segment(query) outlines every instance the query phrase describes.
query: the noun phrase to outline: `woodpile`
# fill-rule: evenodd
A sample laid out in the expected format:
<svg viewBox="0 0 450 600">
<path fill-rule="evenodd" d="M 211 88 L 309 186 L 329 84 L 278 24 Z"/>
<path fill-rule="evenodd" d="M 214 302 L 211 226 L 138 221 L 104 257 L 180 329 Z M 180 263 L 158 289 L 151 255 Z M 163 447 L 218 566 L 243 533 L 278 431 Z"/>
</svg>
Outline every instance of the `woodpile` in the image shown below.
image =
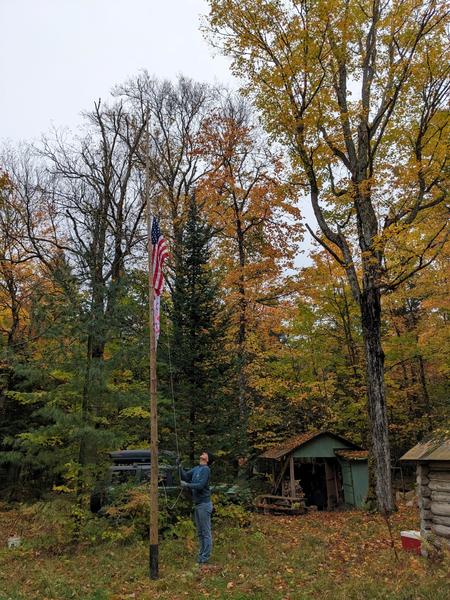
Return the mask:
<svg viewBox="0 0 450 600">
<path fill-rule="evenodd" d="M 445 462 L 431 462 L 417 465 L 417 491 L 419 499 L 419 504 L 421 520 L 421 535 L 426 539 L 430 534 L 434 534 L 440 541 L 450 546 L 450 465 L 448 461 Z"/>
<path fill-rule="evenodd" d="M 306 513 L 306 509 L 305 502 L 303 498 L 272 495 L 260 495 L 256 497 L 253 504 L 256 509 L 264 514 L 283 514 L 298 515 Z"/>
</svg>

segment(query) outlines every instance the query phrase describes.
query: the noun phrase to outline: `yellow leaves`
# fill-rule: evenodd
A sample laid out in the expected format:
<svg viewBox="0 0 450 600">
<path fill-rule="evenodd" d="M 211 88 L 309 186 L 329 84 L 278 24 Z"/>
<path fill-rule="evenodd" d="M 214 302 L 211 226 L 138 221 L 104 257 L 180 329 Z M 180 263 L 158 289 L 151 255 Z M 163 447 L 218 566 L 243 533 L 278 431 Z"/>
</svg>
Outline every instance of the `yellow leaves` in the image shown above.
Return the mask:
<svg viewBox="0 0 450 600">
<path fill-rule="evenodd" d="M 103 541 L 117 544 L 118 543 L 122 543 L 132 538 L 135 534 L 135 530 L 133 525 L 125 526 L 126 525 L 121 525 L 114 529 L 115 530 L 110 529 L 106 530 L 101 533 L 101 537 Z"/>
<path fill-rule="evenodd" d="M 59 384 L 69 383 L 69 382 L 73 380 L 73 373 L 68 372 L 60 369 L 55 369 L 51 371 L 50 372 L 50 376 Z"/>
<path fill-rule="evenodd" d="M 20 433 L 17 437 L 25 442 L 28 442 L 35 446 L 54 448 L 63 445 L 63 441 L 62 437 L 58 436 L 48 435 L 39 431 L 31 432 Z"/>
<path fill-rule="evenodd" d="M 122 418 L 135 418 L 148 420 L 150 417 L 150 412 L 140 406 L 136 406 L 132 407 L 128 407 L 120 411 L 119 416 Z"/>
<path fill-rule="evenodd" d="M 215 454 L 217 458 L 225 456 L 227 456 L 227 451 L 225 451 L 220 449 L 216 451 Z"/>
<path fill-rule="evenodd" d="M 131 370 L 125 369 L 115 369 L 112 374 L 112 382 L 108 384 L 108 389 L 113 392 L 118 391 L 127 391 L 131 388 L 135 388 L 137 390 L 142 387 L 142 382 L 135 380 L 135 377 Z M 110 355 L 108 351 L 108 345 L 105 352 L 105 358 L 109 359 Z"/>
<path fill-rule="evenodd" d="M 5 392 L 5 396 L 9 398 L 13 399 L 18 403 L 22 405 L 31 405 L 36 404 L 45 400 L 48 396 L 48 392 L 22 392 L 14 391 L 10 390 Z"/>
<path fill-rule="evenodd" d="M 98 426 L 103 425 L 101 426 L 108 427 L 110 424 L 110 422 L 107 416 L 97 415 L 92 417 L 93 423 L 97 425 Z"/>
<path fill-rule="evenodd" d="M 449 124 L 445 98 L 448 93 L 444 83 L 448 77 L 448 47 L 445 29 L 448 19 L 443 4 L 409 2 L 386 3 L 377 15 L 373 4 L 339 0 L 311 3 L 265 1 L 246 3 L 228 0 L 211 2 L 210 22 L 215 35 L 224 41 L 224 51 L 234 59 L 234 66 L 246 81 L 267 126 L 280 142 L 294 146 L 294 166 L 306 169 L 307 156 L 313 157 L 316 178 L 327 200 L 327 187 L 321 179 L 321 170 L 345 161 L 338 155 L 348 153 L 348 144 L 355 144 L 356 151 L 365 150 L 360 127 L 370 129 L 371 137 L 366 160 L 375 159 L 369 170 L 374 175 L 363 184 L 376 190 L 377 204 L 403 211 L 414 204 L 421 177 L 430 190 L 443 175 L 448 147 Z M 369 75 L 366 69 L 371 57 L 366 55 L 371 42 L 369 31 L 376 27 L 376 44 L 370 93 L 362 103 L 362 83 Z M 381 130 L 380 120 L 375 122 L 376 114 L 381 118 L 388 117 Z M 337 204 L 352 200 L 341 196 Z M 345 66 L 346 81 L 340 79 L 344 76 L 341 66 Z M 391 105 L 396 101 L 395 110 L 390 113 Z M 422 30 L 421 22 L 428 24 Z"/>
<path fill-rule="evenodd" d="M 54 485 L 52 489 L 54 492 L 61 493 L 66 493 L 68 494 L 73 492 L 75 490 L 65 485 Z"/>
<path fill-rule="evenodd" d="M 80 471 L 80 466 L 78 462 L 71 461 L 64 464 L 64 478 L 71 486 L 73 489 L 75 486 L 75 482 L 79 475 Z"/>
<path fill-rule="evenodd" d="M 133 372 L 131 370 L 127 369 L 122 369 L 124 370 L 115 370 L 113 373 L 114 380 L 124 382 L 132 382 L 134 378 Z"/>
</svg>

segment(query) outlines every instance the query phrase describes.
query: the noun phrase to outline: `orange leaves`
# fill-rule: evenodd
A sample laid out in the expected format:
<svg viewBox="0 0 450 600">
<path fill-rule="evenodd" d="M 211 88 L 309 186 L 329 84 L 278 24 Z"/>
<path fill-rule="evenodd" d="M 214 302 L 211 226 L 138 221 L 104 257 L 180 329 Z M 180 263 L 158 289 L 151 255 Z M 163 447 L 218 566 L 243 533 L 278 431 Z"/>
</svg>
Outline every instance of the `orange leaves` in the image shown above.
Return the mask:
<svg viewBox="0 0 450 600">
<path fill-rule="evenodd" d="M 279 259 L 293 257 L 296 245 L 300 239 L 301 229 L 298 222 L 299 212 L 296 203 L 296 193 L 282 180 L 283 164 L 280 157 L 271 152 L 268 142 L 252 121 L 250 110 L 242 100 L 230 100 L 221 115 L 216 114 L 205 122 L 202 135 L 204 154 L 213 166 L 207 176 L 203 179 L 198 192 L 199 198 L 205 205 L 211 224 L 222 232 L 223 237 L 233 243 L 226 248 L 239 257 L 241 266 L 251 261 L 251 255 L 275 256 Z M 288 237 L 291 244 L 282 243 Z"/>
<path fill-rule="evenodd" d="M 265 357 L 270 355 L 282 320 L 286 315 L 286 299 L 293 293 L 293 287 L 284 275 L 284 268 L 292 266 L 302 234 L 296 191 L 286 183 L 287 179 L 282 158 L 272 151 L 268 140 L 256 124 L 249 108 L 241 98 L 227 99 L 223 110 L 204 121 L 199 146 L 211 168 L 199 184 L 197 197 L 211 226 L 218 232 L 216 264 L 223 277 L 224 298 L 230 317 L 229 339 L 230 347 L 241 356 L 241 374 L 250 386 L 257 386 L 265 379 L 264 370 Z M 274 383 L 267 380 L 263 384 L 269 390 Z"/>
</svg>

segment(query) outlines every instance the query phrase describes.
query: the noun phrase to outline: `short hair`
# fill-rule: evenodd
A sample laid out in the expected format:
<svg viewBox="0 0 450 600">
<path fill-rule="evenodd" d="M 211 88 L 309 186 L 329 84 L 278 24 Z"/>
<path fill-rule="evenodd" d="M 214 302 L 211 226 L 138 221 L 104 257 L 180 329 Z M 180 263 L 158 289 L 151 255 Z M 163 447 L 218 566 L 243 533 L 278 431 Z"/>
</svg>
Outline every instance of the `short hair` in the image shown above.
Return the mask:
<svg viewBox="0 0 450 600">
<path fill-rule="evenodd" d="M 208 451 L 206 450 L 202 450 L 201 454 L 206 453 L 208 456 L 208 465 L 210 465 L 214 462 L 214 458 L 212 454 Z"/>
</svg>

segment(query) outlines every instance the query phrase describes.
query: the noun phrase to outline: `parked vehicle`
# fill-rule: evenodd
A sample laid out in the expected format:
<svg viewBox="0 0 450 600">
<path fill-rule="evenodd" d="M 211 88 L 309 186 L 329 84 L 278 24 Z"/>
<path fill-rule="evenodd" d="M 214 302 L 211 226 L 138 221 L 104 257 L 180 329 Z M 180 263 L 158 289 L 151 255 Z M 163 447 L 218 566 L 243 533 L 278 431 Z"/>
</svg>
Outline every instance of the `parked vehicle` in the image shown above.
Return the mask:
<svg viewBox="0 0 450 600">
<path fill-rule="evenodd" d="M 98 513 L 109 505 L 117 489 L 127 485 L 137 486 L 150 481 L 150 451 L 146 449 L 138 449 L 134 450 L 125 450 L 110 452 L 109 456 L 112 463 L 104 477 L 95 487 L 90 496 L 90 510 L 94 513 Z M 162 494 L 171 495 L 180 491 L 178 469 L 176 462 L 176 453 L 168 451 L 159 451 L 159 477 L 158 486 Z"/>
</svg>

